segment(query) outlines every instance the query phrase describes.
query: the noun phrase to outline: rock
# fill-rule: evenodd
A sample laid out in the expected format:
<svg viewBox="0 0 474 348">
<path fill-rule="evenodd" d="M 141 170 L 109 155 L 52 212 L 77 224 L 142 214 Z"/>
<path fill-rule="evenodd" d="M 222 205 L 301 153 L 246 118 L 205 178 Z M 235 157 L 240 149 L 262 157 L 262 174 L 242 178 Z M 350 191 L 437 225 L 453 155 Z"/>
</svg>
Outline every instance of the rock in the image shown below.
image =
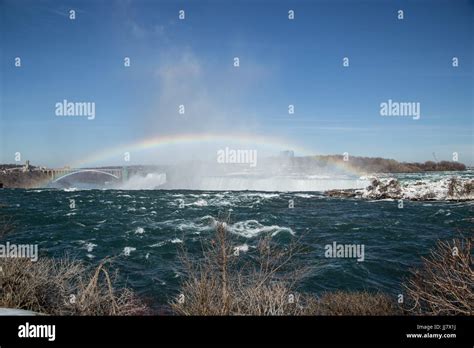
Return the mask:
<svg viewBox="0 0 474 348">
<path fill-rule="evenodd" d="M 399 183 L 397 179 L 392 178 L 387 181 L 383 181 L 378 179 L 379 178 L 374 178 L 369 186 L 364 190 L 361 193 L 362 198 L 371 199 L 398 199 L 402 196 L 402 191 Z"/>
<path fill-rule="evenodd" d="M 355 190 L 351 189 L 346 189 L 348 190 L 329 190 L 325 192 L 325 195 L 331 197 L 352 198 L 357 196 L 357 194 Z"/>
<path fill-rule="evenodd" d="M 422 180 L 415 182 L 407 182 L 400 184 L 396 178 L 382 179 L 375 178 L 371 180 L 370 185 L 364 189 L 348 190 L 331 190 L 326 192 L 326 195 L 332 197 L 351 198 L 353 197 L 373 200 L 388 199 L 398 200 L 403 199 L 417 201 L 441 200 L 456 201 L 463 201 L 474 200 L 474 179 L 456 177 L 444 178 L 436 181 Z"/>
</svg>

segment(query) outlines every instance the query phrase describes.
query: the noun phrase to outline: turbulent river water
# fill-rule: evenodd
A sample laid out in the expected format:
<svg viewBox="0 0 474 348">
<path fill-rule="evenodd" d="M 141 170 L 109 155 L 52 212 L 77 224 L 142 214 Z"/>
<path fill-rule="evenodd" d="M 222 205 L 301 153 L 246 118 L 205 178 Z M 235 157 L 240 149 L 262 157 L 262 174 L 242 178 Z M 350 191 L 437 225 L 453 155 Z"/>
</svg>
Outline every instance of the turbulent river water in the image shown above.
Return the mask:
<svg viewBox="0 0 474 348">
<path fill-rule="evenodd" d="M 157 304 L 164 304 L 177 293 L 182 274 L 177 251 L 183 242 L 190 251 L 198 250 L 202 239 L 208 238 L 213 232 L 218 213 L 231 210 L 229 229 L 236 237 L 241 251 L 251 253 L 260 236 L 270 233 L 278 243 L 287 243 L 293 238 L 301 238 L 301 242 L 307 247 L 308 253 L 300 256 L 299 261 L 310 267 L 310 272 L 301 283 L 302 290 L 317 293 L 329 290 L 379 290 L 394 294 L 399 294 L 401 282 L 411 268 L 420 264 L 420 257 L 427 255 L 438 239 L 447 239 L 458 236 L 473 224 L 473 202 L 421 201 L 406 201 L 400 210 L 397 201 L 386 200 L 374 201 L 360 199 L 330 198 L 319 192 L 184 191 L 174 190 L 107 190 L 3 189 L 0 193 L 1 214 L 12 217 L 16 229 L 7 239 L 13 243 L 38 244 L 40 255 L 59 257 L 67 254 L 93 265 L 99 263 L 104 257 L 113 256 L 122 282 Z M 355 259 L 325 258 L 325 245 L 334 243 L 342 244 L 363 244 L 365 248 L 364 262 L 359 262 Z M 420 178 L 408 175 L 402 180 L 414 180 Z M 289 208 L 289 200 L 294 201 L 294 208 Z"/>
</svg>

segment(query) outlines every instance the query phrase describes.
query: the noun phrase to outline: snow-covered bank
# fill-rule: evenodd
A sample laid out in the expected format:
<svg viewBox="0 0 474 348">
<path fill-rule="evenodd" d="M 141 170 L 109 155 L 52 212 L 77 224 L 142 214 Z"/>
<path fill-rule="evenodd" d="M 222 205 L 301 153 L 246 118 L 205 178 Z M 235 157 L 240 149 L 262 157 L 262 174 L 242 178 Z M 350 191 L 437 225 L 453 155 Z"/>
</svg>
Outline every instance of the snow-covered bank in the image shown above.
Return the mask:
<svg viewBox="0 0 474 348">
<path fill-rule="evenodd" d="M 435 181 L 431 180 L 421 180 L 409 182 L 401 182 L 394 178 L 381 179 L 374 177 L 371 181 L 369 186 L 363 189 L 345 190 L 331 190 L 326 192 L 326 195 L 333 197 L 351 197 L 376 200 L 383 199 L 429 200 L 452 200 L 459 201 L 474 200 L 474 179 L 457 177 L 453 177 L 443 178 Z"/>
</svg>

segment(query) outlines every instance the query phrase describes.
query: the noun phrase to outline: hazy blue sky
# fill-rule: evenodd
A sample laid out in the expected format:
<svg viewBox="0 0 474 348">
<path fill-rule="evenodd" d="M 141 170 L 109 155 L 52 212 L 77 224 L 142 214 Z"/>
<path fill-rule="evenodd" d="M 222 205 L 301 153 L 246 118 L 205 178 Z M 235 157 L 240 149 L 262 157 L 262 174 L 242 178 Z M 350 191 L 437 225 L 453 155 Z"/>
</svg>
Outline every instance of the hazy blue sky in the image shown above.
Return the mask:
<svg viewBox="0 0 474 348">
<path fill-rule="evenodd" d="M 243 133 L 287 139 L 288 146 L 302 146 L 319 154 L 342 154 L 389 157 L 402 161 L 432 161 L 434 152 L 438 160 L 451 160 L 453 152 L 458 152 L 460 162 L 474 164 L 474 81 L 473 77 L 474 47 L 474 1 L 235 1 L 112 1 L 50 1 L 0 0 L 1 69 L 0 162 L 13 163 L 15 151 L 37 164 L 59 166 L 90 156 L 96 152 L 156 136 L 186 133 Z M 402 102 L 420 102 L 422 116 L 417 121 L 410 117 L 381 117 L 379 104 L 389 99 Z M 61 100 L 95 102 L 96 112 L 94 121 L 83 117 L 59 117 L 55 115 L 55 104 Z M 177 159 L 171 147 L 133 154 L 133 163 L 155 163 Z M 96 164 L 121 164 L 119 154 Z M 178 115 L 178 104 L 185 104 L 186 115 Z M 288 115 L 288 104 L 295 104 L 295 115 Z M 69 9 L 76 10 L 76 20 L 69 20 Z M 179 9 L 185 10 L 186 20 L 178 20 Z M 295 10 L 295 20 L 288 20 L 288 9 Z M 240 57 L 240 68 L 233 67 L 233 57 Z M 124 67 L 124 57 L 131 57 L 131 67 Z M 459 67 L 452 67 L 452 57 L 459 57 Z M 404 20 L 397 19 L 398 9 L 404 10 Z M 15 57 L 21 57 L 21 68 L 15 67 Z M 349 57 L 349 67 L 343 67 L 342 58 Z M 179 154 L 185 157 L 186 151 L 181 148 Z"/>
</svg>

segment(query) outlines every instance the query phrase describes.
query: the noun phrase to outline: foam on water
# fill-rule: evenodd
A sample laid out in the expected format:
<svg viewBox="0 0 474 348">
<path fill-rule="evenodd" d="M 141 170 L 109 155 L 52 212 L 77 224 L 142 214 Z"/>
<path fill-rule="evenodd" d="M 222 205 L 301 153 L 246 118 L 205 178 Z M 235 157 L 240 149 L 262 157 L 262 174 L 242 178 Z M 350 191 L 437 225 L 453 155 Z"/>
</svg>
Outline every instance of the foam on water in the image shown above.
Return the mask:
<svg viewBox="0 0 474 348">
<path fill-rule="evenodd" d="M 148 246 L 154 248 L 157 247 L 161 247 L 168 244 L 180 244 L 184 241 L 178 238 L 173 238 L 171 239 L 167 239 L 167 240 L 152 244 Z"/>
<path fill-rule="evenodd" d="M 247 245 L 245 242 L 245 244 L 234 247 L 234 252 L 247 252 L 249 249 L 248 243 Z"/>
<path fill-rule="evenodd" d="M 279 233 L 284 232 L 290 233 L 292 235 L 296 234 L 291 228 L 278 226 L 278 225 L 265 226 L 256 220 L 246 220 L 244 221 L 237 222 L 228 227 L 230 232 L 241 236 L 247 238 L 253 238 L 263 233 L 270 233 L 273 237 Z"/>
<path fill-rule="evenodd" d="M 87 252 L 89 252 L 89 253 L 93 251 L 93 249 L 98 245 L 93 243 L 92 243 L 88 242 L 90 243 L 85 244 L 85 249 L 86 247 Z"/>
<path fill-rule="evenodd" d="M 187 206 L 195 206 L 200 207 L 207 206 L 208 204 L 208 202 L 206 200 L 202 199 L 198 199 L 197 201 L 190 203 L 184 205 Z"/>
<path fill-rule="evenodd" d="M 132 247 L 127 247 L 129 246 L 125 247 L 124 246 L 123 253 L 126 256 L 130 256 L 131 252 L 136 251 L 136 248 Z"/>
</svg>

